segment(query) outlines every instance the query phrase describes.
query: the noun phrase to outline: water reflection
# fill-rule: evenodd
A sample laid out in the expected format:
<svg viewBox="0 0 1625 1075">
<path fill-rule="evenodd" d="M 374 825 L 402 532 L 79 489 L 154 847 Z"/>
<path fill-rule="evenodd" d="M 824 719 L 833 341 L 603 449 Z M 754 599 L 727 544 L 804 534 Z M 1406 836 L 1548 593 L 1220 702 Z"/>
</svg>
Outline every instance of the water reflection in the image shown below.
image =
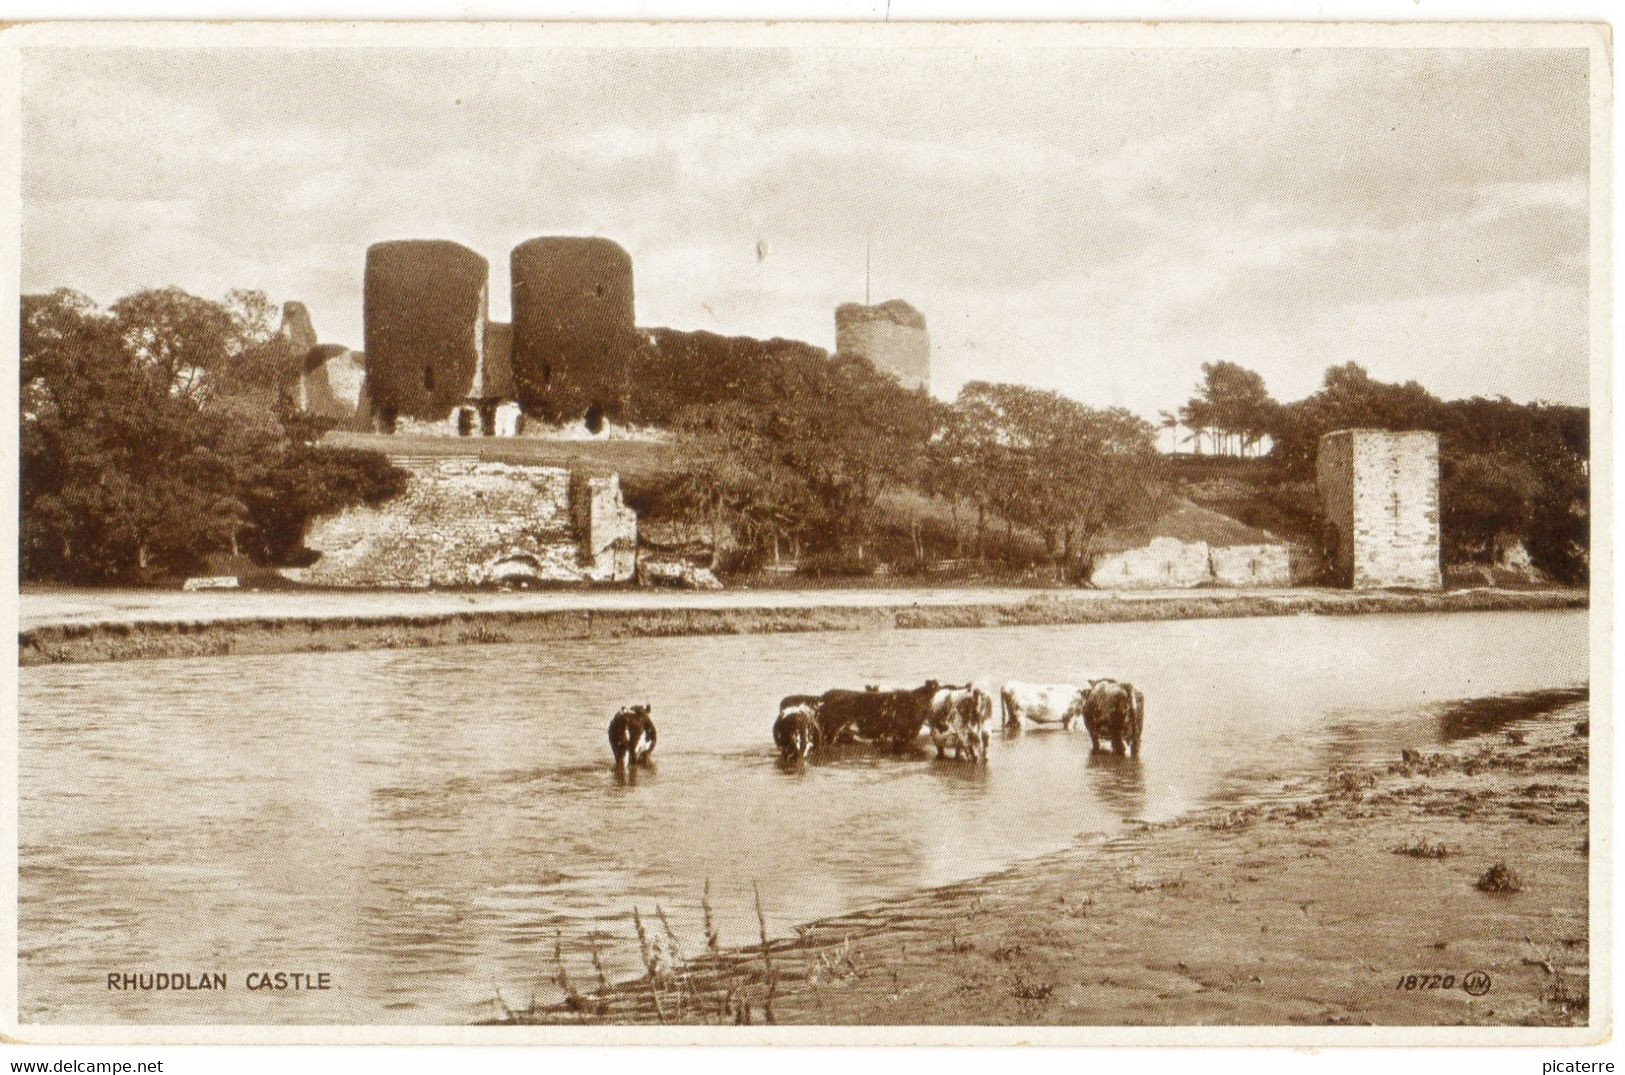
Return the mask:
<svg viewBox="0 0 1625 1075">
<path fill-rule="evenodd" d="M 613 766 L 615 784 L 624 787 L 635 787 L 641 782 L 650 783 L 658 778 L 658 764 L 651 759 L 640 763 L 627 766 Z"/>
<path fill-rule="evenodd" d="M 1147 797 L 1143 766 L 1140 758 L 1102 751 L 1091 753 L 1087 763 L 1092 779 L 1092 789 L 1095 795 L 1125 820 L 1140 818 L 1146 809 Z"/>
</svg>

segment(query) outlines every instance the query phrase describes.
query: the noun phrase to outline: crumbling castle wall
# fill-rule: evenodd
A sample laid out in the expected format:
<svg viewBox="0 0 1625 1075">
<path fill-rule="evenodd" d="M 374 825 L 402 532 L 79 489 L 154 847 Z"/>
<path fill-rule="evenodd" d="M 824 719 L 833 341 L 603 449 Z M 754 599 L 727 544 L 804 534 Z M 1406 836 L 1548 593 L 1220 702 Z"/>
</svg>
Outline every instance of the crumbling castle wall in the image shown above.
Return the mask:
<svg viewBox="0 0 1625 1075">
<path fill-rule="evenodd" d="M 1299 585 L 1313 581 L 1320 567 L 1308 549 L 1283 543 L 1219 546 L 1201 542 L 1184 542 L 1172 537 L 1159 537 L 1140 547 L 1097 557 L 1090 578 L 1091 584 L 1100 589 L 1189 588 L 1211 586 L 1238 588 L 1269 588 Z"/>
<path fill-rule="evenodd" d="M 923 316 L 909 304 L 900 300 L 891 300 L 872 306 L 854 303 L 841 304 L 835 311 L 837 353 L 865 356 L 877 369 L 894 374 L 905 387 L 929 390 L 930 370 L 930 351 L 929 336 Z"/>
<path fill-rule="evenodd" d="M 317 345 L 310 349 L 302 363 L 296 387 L 296 404 L 301 411 L 314 416 L 333 419 L 346 425 L 367 408 L 365 355 L 339 345 Z"/>
<path fill-rule="evenodd" d="M 571 478 L 570 503 L 572 527 L 579 540 L 582 559 L 592 581 L 612 581 L 631 577 L 636 570 L 637 542 L 637 515 L 623 501 L 618 474 L 602 477 L 577 474 Z"/>
<path fill-rule="evenodd" d="M 1402 587 L 1437 589 L 1441 587 L 1439 519 L 1439 449 L 1437 433 L 1423 431 L 1401 432 L 1367 429 L 1331 431 L 1320 439 L 1317 458 L 1317 480 L 1328 525 L 1325 543 L 1334 582 L 1355 588 Z"/>
<path fill-rule="evenodd" d="M 564 468 L 513 465 L 466 458 L 396 458 L 411 476 L 403 494 L 377 507 L 357 506 L 312 522 L 305 543 L 321 557 L 298 575 L 302 581 L 332 586 L 414 588 L 479 586 L 524 580 L 560 582 L 617 581 L 632 578 L 636 567 L 636 516 L 621 500 L 618 477 L 576 479 Z"/>
</svg>

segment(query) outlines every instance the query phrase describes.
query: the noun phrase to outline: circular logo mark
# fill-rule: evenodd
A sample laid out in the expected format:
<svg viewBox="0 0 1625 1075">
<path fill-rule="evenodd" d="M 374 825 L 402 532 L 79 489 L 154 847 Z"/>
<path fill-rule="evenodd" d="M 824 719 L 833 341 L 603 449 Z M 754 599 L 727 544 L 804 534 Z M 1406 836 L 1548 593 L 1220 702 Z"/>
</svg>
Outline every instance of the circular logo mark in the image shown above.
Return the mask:
<svg viewBox="0 0 1625 1075">
<path fill-rule="evenodd" d="M 1486 972 L 1475 970 L 1465 975 L 1462 981 L 1462 988 L 1471 996 L 1483 996 L 1491 990 L 1491 978 Z"/>
</svg>

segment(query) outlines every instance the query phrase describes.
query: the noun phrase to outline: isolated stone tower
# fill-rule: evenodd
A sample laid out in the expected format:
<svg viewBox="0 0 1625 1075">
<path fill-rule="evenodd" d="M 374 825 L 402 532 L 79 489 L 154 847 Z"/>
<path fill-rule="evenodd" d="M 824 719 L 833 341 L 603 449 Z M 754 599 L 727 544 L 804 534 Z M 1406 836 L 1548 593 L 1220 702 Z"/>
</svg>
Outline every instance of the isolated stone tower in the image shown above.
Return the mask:
<svg viewBox="0 0 1625 1075">
<path fill-rule="evenodd" d="M 877 369 L 893 374 L 905 387 L 929 390 L 930 368 L 930 345 L 925 319 L 915 308 L 902 300 L 891 300 L 872 306 L 855 303 L 841 304 L 835 311 L 837 353 L 865 356 Z"/>
<path fill-rule="evenodd" d="M 1393 432 L 1371 429 L 1349 429 L 1327 433 L 1320 439 L 1317 460 L 1317 481 L 1329 530 L 1324 541 L 1336 583 L 1357 589 L 1391 587 L 1441 588 L 1439 508 L 1439 446 L 1436 432 Z"/>
</svg>

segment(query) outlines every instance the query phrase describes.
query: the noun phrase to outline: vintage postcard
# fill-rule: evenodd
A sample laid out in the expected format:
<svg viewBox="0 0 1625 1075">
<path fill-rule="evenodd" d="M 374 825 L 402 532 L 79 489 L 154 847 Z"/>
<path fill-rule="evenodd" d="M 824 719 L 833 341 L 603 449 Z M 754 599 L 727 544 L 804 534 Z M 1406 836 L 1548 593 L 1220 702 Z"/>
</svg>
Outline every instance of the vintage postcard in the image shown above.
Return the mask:
<svg viewBox="0 0 1625 1075">
<path fill-rule="evenodd" d="M 10 223 L 0 284 L 19 304 L 5 479 L 16 498 L 13 705 L 5 707 L 0 1030 L 20 1042 L 1591 1044 L 1611 1033 L 1610 33 L 1585 24 L 156 24 L 16 25 L 0 30 L 0 202 Z"/>
</svg>

